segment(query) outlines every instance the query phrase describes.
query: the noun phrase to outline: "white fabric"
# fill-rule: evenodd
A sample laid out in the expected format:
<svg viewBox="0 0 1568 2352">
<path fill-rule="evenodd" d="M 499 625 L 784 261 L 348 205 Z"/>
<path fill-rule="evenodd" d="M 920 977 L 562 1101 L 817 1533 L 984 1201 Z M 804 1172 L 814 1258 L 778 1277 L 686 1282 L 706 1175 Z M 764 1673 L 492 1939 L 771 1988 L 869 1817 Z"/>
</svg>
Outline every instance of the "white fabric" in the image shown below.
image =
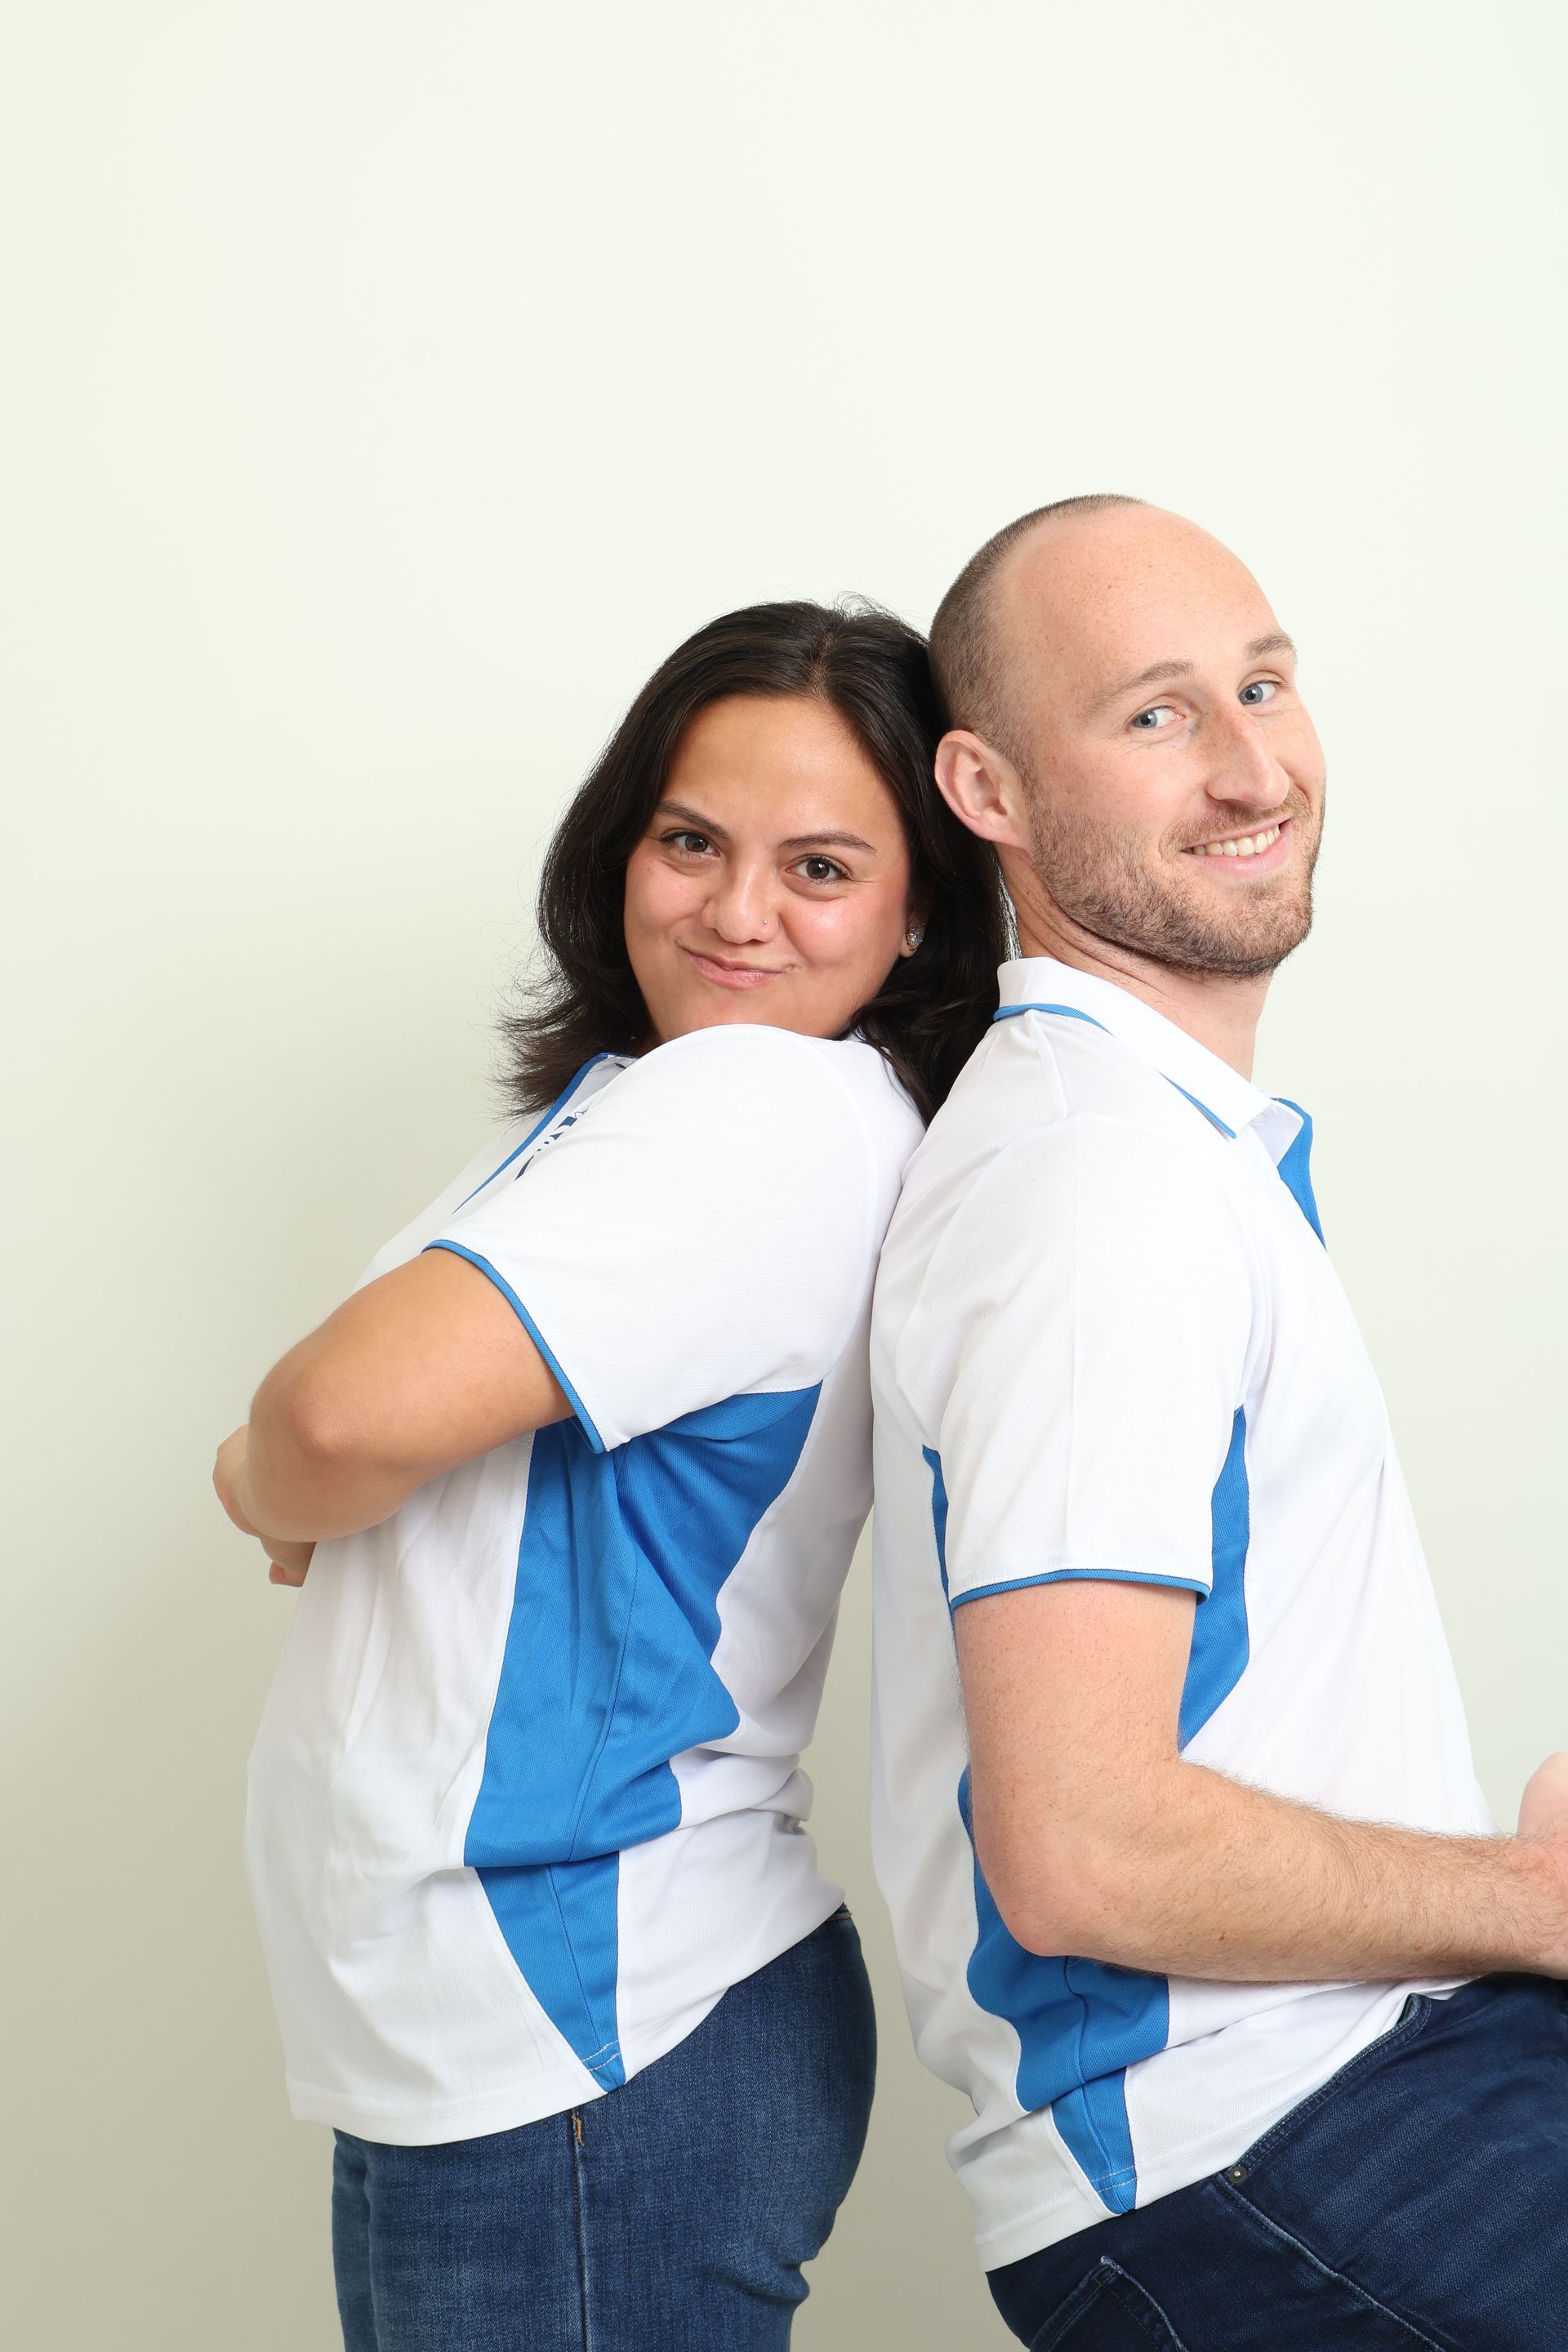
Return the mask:
<svg viewBox="0 0 1568 2352">
<path fill-rule="evenodd" d="M 432 1245 L 458 1251 L 508 1296 L 568 1386 L 577 1417 L 498 1449 L 429 1484 L 382 1527 L 317 1549 L 252 1757 L 247 1851 L 297 2113 L 379 2140 L 416 2145 L 510 2128 L 601 2095 L 679 2042 L 728 1988 L 813 1931 L 839 1901 L 802 1829 L 811 1798 L 798 1759 L 814 1726 L 842 1580 L 869 1500 L 868 1310 L 877 1251 L 920 1120 L 879 1055 L 867 1045 L 734 1025 L 696 1032 L 637 1060 L 592 1063 L 541 1122 L 510 1130 L 373 1261 L 367 1282 Z"/>
<path fill-rule="evenodd" d="M 1126 992 L 1046 958 L 1003 967 L 1003 1011 L 913 1157 L 883 1253 L 871 1343 L 876 1413 L 876 1850 L 921 2056 L 975 2103 L 949 2153 L 973 2201 L 981 2258 L 994 2268 L 1226 2164 L 1396 2018 L 1409 1986 L 1237 1986 L 1103 1976 L 1089 1963 L 1035 1960 L 1006 1937 L 978 1874 L 959 1801 L 967 1759 L 950 1615 L 997 1590 L 1072 1577 L 1174 1583 L 1197 1592 L 1190 1693 L 1222 1692 L 1184 1746 L 1190 1759 L 1339 1814 L 1470 1834 L 1494 1826 L 1472 1769 L 1462 1708 L 1379 1389 L 1330 1258 L 1279 1171 L 1302 1122 Z M 1215 1569 L 1237 1524 L 1246 1529 L 1219 1588 Z M 1132 2028 L 1116 2022 L 1127 2000 L 1142 2010 Z"/>
</svg>

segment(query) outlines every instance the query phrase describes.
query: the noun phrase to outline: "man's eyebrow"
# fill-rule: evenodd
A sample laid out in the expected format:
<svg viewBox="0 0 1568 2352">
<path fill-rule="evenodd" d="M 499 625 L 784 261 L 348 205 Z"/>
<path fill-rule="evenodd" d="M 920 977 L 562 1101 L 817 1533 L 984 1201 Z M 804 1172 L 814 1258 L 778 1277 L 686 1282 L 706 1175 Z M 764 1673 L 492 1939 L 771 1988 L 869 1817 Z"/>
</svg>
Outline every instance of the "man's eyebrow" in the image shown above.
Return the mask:
<svg viewBox="0 0 1568 2352">
<path fill-rule="evenodd" d="M 1117 683 L 1100 696 L 1091 707 L 1096 713 L 1125 695 L 1145 686 L 1172 682 L 1192 675 L 1194 667 L 1191 662 L 1170 661 L 1153 665 Z M 1294 656 L 1297 650 L 1291 638 L 1284 632 L 1272 632 L 1253 640 L 1244 648 L 1247 659 L 1260 659 L 1270 654 L 1283 652 Z"/>
<path fill-rule="evenodd" d="M 1098 697 L 1091 709 L 1096 712 L 1131 690 L 1148 685 L 1173 681 L 1192 675 L 1194 667 L 1191 662 L 1170 661 L 1152 665 L 1136 674 L 1122 679 Z"/>
</svg>

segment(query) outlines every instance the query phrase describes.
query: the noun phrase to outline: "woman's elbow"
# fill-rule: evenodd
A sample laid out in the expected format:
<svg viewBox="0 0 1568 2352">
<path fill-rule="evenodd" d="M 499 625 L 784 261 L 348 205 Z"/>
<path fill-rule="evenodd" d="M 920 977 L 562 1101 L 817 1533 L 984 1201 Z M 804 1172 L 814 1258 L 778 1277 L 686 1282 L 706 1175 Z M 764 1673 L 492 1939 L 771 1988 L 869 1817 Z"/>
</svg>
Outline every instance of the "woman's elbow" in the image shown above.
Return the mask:
<svg viewBox="0 0 1568 2352">
<path fill-rule="evenodd" d="M 316 1364 L 293 1365 L 287 1358 L 265 1379 L 253 1402 L 251 1413 L 252 1443 L 277 1463 L 288 1462 L 301 1471 L 339 1469 L 353 1463 L 356 1453 L 353 1416 L 340 1383 Z"/>
</svg>

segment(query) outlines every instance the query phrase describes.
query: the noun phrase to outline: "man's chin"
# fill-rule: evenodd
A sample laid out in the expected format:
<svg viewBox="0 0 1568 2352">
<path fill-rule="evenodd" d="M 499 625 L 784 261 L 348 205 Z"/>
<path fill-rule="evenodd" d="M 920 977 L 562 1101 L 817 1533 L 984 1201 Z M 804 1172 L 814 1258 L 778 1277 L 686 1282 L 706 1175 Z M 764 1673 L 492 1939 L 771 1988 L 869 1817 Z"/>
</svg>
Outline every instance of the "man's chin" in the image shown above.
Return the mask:
<svg viewBox="0 0 1568 2352">
<path fill-rule="evenodd" d="M 1261 977 L 1276 970 L 1310 935 L 1312 910 L 1297 910 L 1290 920 L 1260 925 L 1255 922 L 1239 929 L 1216 924 L 1172 944 L 1173 951 L 1161 960 L 1197 971 L 1237 978 Z"/>
<path fill-rule="evenodd" d="M 1085 909 L 1089 927 L 1105 940 L 1171 970 L 1241 979 L 1264 976 L 1277 969 L 1309 936 L 1313 914 L 1310 898 L 1242 908 L 1167 903 L 1156 908 Z"/>
</svg>

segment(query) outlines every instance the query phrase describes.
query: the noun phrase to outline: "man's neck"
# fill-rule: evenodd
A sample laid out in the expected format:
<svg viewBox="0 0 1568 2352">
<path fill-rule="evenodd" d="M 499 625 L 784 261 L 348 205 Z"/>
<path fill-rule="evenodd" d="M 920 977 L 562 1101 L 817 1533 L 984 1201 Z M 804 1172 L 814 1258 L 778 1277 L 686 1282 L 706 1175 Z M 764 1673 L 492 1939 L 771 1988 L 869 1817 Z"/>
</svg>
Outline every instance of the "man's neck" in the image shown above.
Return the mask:
<svg viewBox="0 0 1568 2352">
<path fill-rule="evenodd" d="M 1048 956 L 1126 989 L 1251 1081 L 1257 1029 L 1272 974 L 1240 976 L 1188 970 L 1163 964 L 1086 932 L 1052 908 L 1020 902 L 1016 907 L 1020 952 L 1025 956 Z"/>
</svg>

